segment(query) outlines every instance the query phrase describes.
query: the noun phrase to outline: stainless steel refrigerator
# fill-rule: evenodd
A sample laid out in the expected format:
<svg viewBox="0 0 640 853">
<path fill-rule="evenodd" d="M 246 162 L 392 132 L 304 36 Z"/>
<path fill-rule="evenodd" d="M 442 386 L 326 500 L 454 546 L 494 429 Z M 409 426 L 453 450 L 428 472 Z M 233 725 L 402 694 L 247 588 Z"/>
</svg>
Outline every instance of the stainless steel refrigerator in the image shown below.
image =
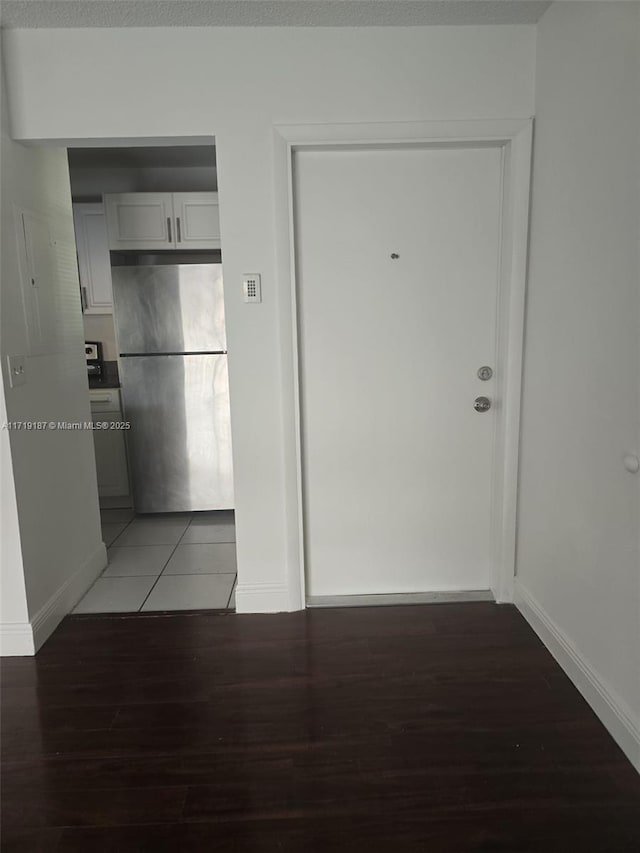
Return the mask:
<svg viewBox="0 0 640 853">
<path fill-rule="evenodd" d="M 112 267 L 115 323 L 120 357 L 120 376 L 125 418 L 132 424 L 126 435 L 136 512 L 147 513 L 227 509 L 233 507 L 233 490 L 229 396 L 223 294 L 222 267 L 218 264 L 149 265 Z"/>
</svg>

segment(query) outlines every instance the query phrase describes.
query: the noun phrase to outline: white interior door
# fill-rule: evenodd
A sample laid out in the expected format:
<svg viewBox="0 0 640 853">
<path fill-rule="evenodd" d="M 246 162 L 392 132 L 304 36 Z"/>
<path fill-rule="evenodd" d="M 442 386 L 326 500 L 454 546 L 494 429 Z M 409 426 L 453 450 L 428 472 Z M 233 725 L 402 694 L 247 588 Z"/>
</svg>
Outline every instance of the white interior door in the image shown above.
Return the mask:
<svg viewBox="0 0 640 853">
<path fill-rule="evenodd" d="M 428 147 L 303 150 L 294 155 L 294 189 L 298 296 L 305 547 L 308 596 L 486 590 L 491 586 L 490 531 L 496 399 L 496 312 L 501 230 L 501 151 L 495 147 Z M 492 399 L 492 409 L 476 413 L 473 400 L 481 395 Z M 495 371 L 492 380 L 480 381 L 476 371 L 485 364 Z"/>
</svg>

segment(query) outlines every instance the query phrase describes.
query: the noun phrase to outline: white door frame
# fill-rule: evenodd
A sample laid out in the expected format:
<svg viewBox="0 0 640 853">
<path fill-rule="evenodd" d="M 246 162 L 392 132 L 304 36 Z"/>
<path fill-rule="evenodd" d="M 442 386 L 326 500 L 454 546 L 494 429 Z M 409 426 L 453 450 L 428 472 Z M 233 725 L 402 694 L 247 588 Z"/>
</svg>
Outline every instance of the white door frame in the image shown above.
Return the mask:
<svg viewBox="0 0 640 853">
<path fill-rule="evenodd" d="M 496 361 L 496 392 L 497 404 L 492 493 L 491 524 L 492 591 L 497 602 L 512 602 L 515 571 L 518 469 L 528 236 L 530 179 L 533 119 L 523 119 L 287 125 L 274 126 L 276 243 L 280 316 L 282 321 L 283 429 L 288 535 L 288 580 L 290 610 L 304 609 L 306 601 L 298 324 L 293 195 L 293 157 L 298 150 L 335 147 L 450 146 L 491 145 L 502 149 L 502 190 L 501 233 L 497 317 Z"/>
</svg>

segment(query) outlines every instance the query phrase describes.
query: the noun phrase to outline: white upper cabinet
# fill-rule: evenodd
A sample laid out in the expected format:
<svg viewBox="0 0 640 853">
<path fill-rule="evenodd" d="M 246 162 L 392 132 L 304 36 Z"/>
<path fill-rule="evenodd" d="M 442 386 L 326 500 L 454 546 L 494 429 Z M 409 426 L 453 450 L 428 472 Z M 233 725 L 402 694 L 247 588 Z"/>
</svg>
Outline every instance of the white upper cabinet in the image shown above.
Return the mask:
<svg viewBox="0 0 640 853">
<path fill-rule="evenodd" d="M 176 246 L 180 248 L 205 249 L 220 248 L 220 231 L 218 197 L 217 193 L 173 193 L 173 208 L 176 225 Z"/>
<path fill-rule="evenodd" d="M 109 245 L 112 250 L 204 249 L 220 249 L 220 234 L 217 193 L 193 193 L 129 193 L 104 195 L 109 235 Z"/>
<path fill-rule="evenodd" d="M 103 205 L 98 203 L 81 203 L 73 205 L 74 224 L 83 309 L 85 314 L 113 314 L 113 300 L 108 235 Z"/>
<path fill-rule="evenodd" d="M 174 247 L 173 206 L 173 198 L 171 193 L 125 193 L 104 195 L 110 248 L 116 250 L 165 249 Z"/>
</svg>

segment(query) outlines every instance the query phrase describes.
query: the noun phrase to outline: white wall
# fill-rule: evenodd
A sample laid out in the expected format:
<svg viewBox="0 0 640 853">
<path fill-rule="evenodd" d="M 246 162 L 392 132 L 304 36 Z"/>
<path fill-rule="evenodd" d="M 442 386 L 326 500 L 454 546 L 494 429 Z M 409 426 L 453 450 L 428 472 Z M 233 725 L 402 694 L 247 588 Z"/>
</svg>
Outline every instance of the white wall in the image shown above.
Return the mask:
<svg viewBox="0 0 640 853">
<path fill-rule="evenodd" d="M 62 149 L 27 148 L 8 137 L 8 122 L 3 118 L 1 139 L 2 227 L 1 294 L 1 354 L 8 421 L 84 421 L 90 418 L 77 273 L 66 152 Z M 9 464 L 3 466 L 3 603 L 0 635 L 6 642 L 6 653 L 29 653 L 29 633 L 36 648 L 83 593 L 107 560 L 101 536 L 92 434 L 88 432 L 12 430 L 3 434 L 3 454 L 9 437 L 20 534 L 18 538 Z M 31 355 L 22 300 L 20 245 L 25 245 L 15 213 L 24 209 L 43 215 L 57 236 L 47 280 L 52 298 L 45 303 L 56 312 L 59 342 L 45 355 Z M 26 356 L 26 385 L 10 389 L 5 368 L 7 354 Z M 16 637 L 16 623 L 21 623 L 23 646 L 9 645 Z M 22 562 L 26 598 L 17 577 Z"/>
<path fill-rule="evenodd" d="M 640 479 L 623 468 L 623 454 L 640 452 L 639 308 L 640 184 L 640 6 L 636 3 L 555 3 L 540 20 L 537 41 L 536 105 L 527 333 L 525 363 L 519 518 L 518 581 L 525 608 L 572 673 L 640 769 L 640 551 Z"/>
<path fill-rule="evenodd" d="M 216 167 L 158 167 L 136 168 L 98 168 L 77 166 L 71 169 L 71 189 L 73 201 L 99 201 L 104 193 L 145 192 L 188 192 L 213 191 L 217 190 Z"/>
<path fill-rule="evenodd" d="M 238 610 L 285 609 L 293 604 L 289 597 L 289 575 L 296 572 L 295 466 L 290 381 L 291 339 L 284 282 L 280 291 L 274 251 L 273 123 L 343 122 L 531 116 L 533 109 L 535 27 L 334 28 L 17 30 L 4 32 L 15 137 L 30 140 L 135 137 L 215 136 L 222 225 L 233 432 L 239 579 Z M 246 271 L 263 273 L 263 305 L 243 305 L 241 297 L 241 274 Z"/>
<path fill-rule="evenodd" d="M 28 614 L 20 534 L 10 442 L 10 432 L 3 427 L 8 421 L 3 383 L 0 383 L 0 627 L 1 654 L 33 653 L 33 637 L 28 621 Z M 0 86 L 1 131 L 8 123 L 8 112 L 3 80 Z M 5 141 L 4 136 L 0 141 L 0 146 L 4 152 Z M 3 254 L 7 250 L 3 245 Z M 3 160 L 0 167 L 5 165 Z"/>
<path fill-rule="evenodd" d="M 28 614 L 18 515 L 10 445 L 9 432 L 0 426 L 0 615 L 0 655 L 29 654 L 33 653 L 33 636 L 28 621 Z M 0 383 L 0 419 L 2 426 L 7 422 L 7 418 L 3 383 Z"/>
</svg>

